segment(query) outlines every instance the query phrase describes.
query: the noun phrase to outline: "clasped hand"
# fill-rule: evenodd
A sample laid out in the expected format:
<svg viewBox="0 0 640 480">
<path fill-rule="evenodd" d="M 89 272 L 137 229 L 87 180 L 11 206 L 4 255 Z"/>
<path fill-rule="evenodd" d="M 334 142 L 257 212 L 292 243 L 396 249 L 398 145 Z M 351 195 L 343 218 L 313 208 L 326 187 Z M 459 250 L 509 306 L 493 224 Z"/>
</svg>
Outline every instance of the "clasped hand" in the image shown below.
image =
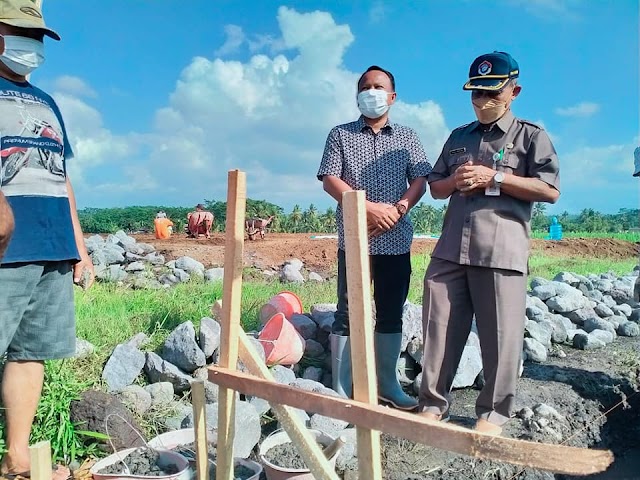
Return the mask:
<svg viewBox="0 0 640 480">
<path fill-rule="evenodd" d="M 483 189 L 490 185 L 496 172 L 492 169 L 483 165 L 474 165 L 472 161 L 469 161 L 459 167 L 455 170 L 454 176 L 455 188 L 464 194 L 469 194 L 477 189 Z"/>
<path fill-rule="evenodd" d="M 401 217 L 401 216 L 396 207 L 390 204 L 371 202 L 367 201 L 366 208 L 368 233 L 370 237 L 378 236 L 393 228 L 397 224 Z"/>
</svg>

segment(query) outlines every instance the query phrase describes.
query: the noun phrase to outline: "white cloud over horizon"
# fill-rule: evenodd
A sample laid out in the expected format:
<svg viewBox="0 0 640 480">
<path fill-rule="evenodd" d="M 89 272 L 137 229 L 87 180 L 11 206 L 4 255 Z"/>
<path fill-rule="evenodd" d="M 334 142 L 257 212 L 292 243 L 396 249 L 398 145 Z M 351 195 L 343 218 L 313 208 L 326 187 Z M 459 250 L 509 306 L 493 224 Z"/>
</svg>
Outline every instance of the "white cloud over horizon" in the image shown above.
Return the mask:
<svg viewBox="0 0 640 480">
<path fill-rule="evenodd" d="M 568 117 L 581 117 L 583 118 L 592 116 L 597 113 L 600 109 L 600 105 L 596 103 L 592 102 L 582 102 L 575 105 L 567 107 L 562 108 L 558 107 L 553 111 L 558 115 Z"/>
<path fill-rule="evenodd" d="M 67 76 L 56 79 L 53 96 L 59 104 L 69 131 L 76 158 L 68 164 L 80 206 L 171 205 L 192 205 L 203 200 L 226 200 L 227 172 L 235 168 L 247 172 L 248 198 L 267 200 L 290 210 L 295 203 L 305 207 L 313 203 L 321 209 L 335 205 L 315 177 L 329 130 L 335 125 L 355 120 L 359 114 L 355 103 L 357 72 L 350 71 L 342 60 L 355 38 L 349 26 L 337 24 L 328 12 L 301 13 L 282 6 L 278 12 L 279 37 L 245 33 L 241 30 L 227 29 L 227 39 L 220 48 L 232 53 L 243 47 L 254 53 L 244 61 L 231 60 L 222 55 L 211 58 L 197 57 L 177 71 L 175 87 L 154 115 L 152 124 L 124 135 L 115 134 L 105 125 L 101 113 L 90 104 L 97 95 L 81 78 Z M 569 151 L 560 151 L 562 190 L 561 201 L 550 210 L 578 211 L 588 206 L 595 209 L 600 195 L 623 196 L 616 205 L 630 207 L 628 199 L 638 188 L 632 177 L 632 153 L 638 138 L 624 144 L 574 147 Z M 416 130 L 432 163 L 436 160 L 449 132 L 442 107 L 431 98 L 414 103 L 397 101 L 391 111 L 392 121 L 410 126 Z M 593 115 L 599 110 L 598 104 L 583 103 L 556 109 L 555 113 L 571 121 L 573 117 Z M 427 193 L 422 200 L 439 205 Z M 553 142 L 565 146 L 552 134 Z"/>
<path fill-rule="evenodd" d="M 55 95 L 67 120 L 78 160 L 70 163 L 70 172 L 81 179 L 85 188 L 81 203 L 96 204 L 107 190 L 115 203 L 130 192 L 133 201 L 142 202 L 141 198 L 156 198 L 147 203 L 177 202 L 188 205 L 201 199 L 226 199 L 227 171 L 235 168 L 247 171 L 248 197 L 268 200 L 288 208 L 297 204 L 333 204 L 315 177 L 329 130 L 336 125 L 356 119 L 359 114 L 355 102 L 357 73 L 347 69 L 343 62 L 344 54 L 355 39 L 349 26 L 336 24 L 332 16 L 325 12 L 300 13 L 282 6 L 277 13 L 282 38 L 269 41 L 281 43 L 288 53 L 271 55 L 255 54 L 245 62 L 215 58 L 196 57 L 182 71 L 166 105 L 156 111 L 154 123 L 148 132 L 138 132 L 123 136 L 114 135 L 103 126 L 100 114 L 82 99 L 63 93 Z M 391 109 L 392 120 L 413 127 L 418 133 L 432 162 L 436 158 L 449 132 L 440 106 L 431 99 L 414 104 L 398 101 Z M 231 52 L 246 41 L 246 35 L 237 29 L 227 29 L 227 40 L 220 49 Z M 91 170 L 107 169 L 120 173 L 89 180 Z"/>
</svg>

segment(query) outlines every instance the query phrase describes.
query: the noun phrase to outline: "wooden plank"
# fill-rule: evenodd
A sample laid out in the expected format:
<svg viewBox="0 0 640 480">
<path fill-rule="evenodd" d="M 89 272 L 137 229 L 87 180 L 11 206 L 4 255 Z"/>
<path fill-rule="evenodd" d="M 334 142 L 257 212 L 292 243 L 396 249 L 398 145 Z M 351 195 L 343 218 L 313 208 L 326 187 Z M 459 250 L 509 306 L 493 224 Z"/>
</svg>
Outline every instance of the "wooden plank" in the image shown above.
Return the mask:
<svg viewBox="0 0 640 480">
<path fill-rule="evenodd" d="M 191 383 L 191 399 L 193 408 L 195 436 L 196 466 L 196 480 L 209 480 L 209 470 L 208 447 L 206 417 L 205 404 L 206 406 L 204 381 L 199 380 Z"/>
<path fill-rule="evenodd" d="M 345 248 L 349 310 L 351 358 L 357 360 L 352 362 L 354 400 L 374 405 L 378 403 L 377 375 L 375 369 L 375 360 L 371 297 L 371 287 L 365 197 L 365 191 L 349 191 L 342 194 L 345 236 Z M 382 479 L 380 444 L 380 432 L 357 425 L 357 453 L 360 478 L 378 480 Z"/>
<path fill-rule="evenodd" d="M 291 407 L 281 405 L 277 402 L 272 402 L 271 406 L 274 413 L 298 450 L 316 480 L 339 480 L 338 476 L 304 423 Z M 244 331 L 240 328 L 239 339 L 239 350 L 242 361 L 252 374 L 272 383 L 276 381 L 262 359 L 258 354 Z M 208 378 L 213 379 L 213 374 L 210 370 Z"/>
<path fill-rule="evenodd" d="M 457 426 L 440 422 L 431 422 L 418 415 L 376 405 L 371 405 L 353 400 L 326 396 L 266 381 L 243 373 L 212 366 L 208 374 L 211 381 L 244 393 L 262 398 L 270 402 L 275 402 L 343 420 L 353 424 L 384 432 L 394 436 L 464 455 L 570 475 L 586 475 L 604 471 L 614 461 L 610 450 L 588 449 L 542 443 L 492 436 Z"/>
<path fill-rule="evenodd" d="M 50 441 L 41 441 L 29 447 L 30 459 L 30 469 L 31 473 L 30 478 L 33 480 L 51 480 L 52 476 L 52 461 L 50 445 Z"/>
<path fill-rule="evenodd" d="M 246 173 L 236 170 L 231 170 L 228 175 L 227 205 L 225 235 L 225 241 L 221 338 L 219 364 L 223 367 L 235 369 L 237 364 L 238 354 L 238 337 L 240 326 L 243 257 L 244 235 L 244 221 L 246 206 Z M 219 393 L 219 407 L 216 476 L 216 480 L 233 480 L 234 476 L 233 446 L 235 434 L 235 392 L 228 388 L 220 388 Z"/>
</svg>

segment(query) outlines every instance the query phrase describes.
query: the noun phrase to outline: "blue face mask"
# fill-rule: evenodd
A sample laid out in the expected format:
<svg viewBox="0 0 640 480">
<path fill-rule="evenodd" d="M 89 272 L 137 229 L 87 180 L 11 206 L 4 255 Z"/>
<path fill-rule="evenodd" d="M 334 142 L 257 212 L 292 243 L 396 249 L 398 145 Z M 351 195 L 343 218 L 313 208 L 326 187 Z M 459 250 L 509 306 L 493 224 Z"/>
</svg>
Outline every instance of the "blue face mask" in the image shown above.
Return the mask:
<svg viewBox="0 0 640 480">
<path fill-rule="evenodd" d="M 387 97 L 390 93 L 384 90 L 374 89 L 370 89 L 360 92 L 357 96 L 357 103 L 360 111 L 366 118 L 375 119 L 380 117 L 388 111 L 390 107 L 388 104 Z"/>
<path fill-rule="evenodd" d="M 45 59 L 44 52 L 44 43 L 34 39 L 26 37 L 3 35 L 4 43 L 4 51 L 0 56 L 0 61 L 15 73 L 19 75 L 25 76 L 29 74 L 43 63 Z"/>
</svg>

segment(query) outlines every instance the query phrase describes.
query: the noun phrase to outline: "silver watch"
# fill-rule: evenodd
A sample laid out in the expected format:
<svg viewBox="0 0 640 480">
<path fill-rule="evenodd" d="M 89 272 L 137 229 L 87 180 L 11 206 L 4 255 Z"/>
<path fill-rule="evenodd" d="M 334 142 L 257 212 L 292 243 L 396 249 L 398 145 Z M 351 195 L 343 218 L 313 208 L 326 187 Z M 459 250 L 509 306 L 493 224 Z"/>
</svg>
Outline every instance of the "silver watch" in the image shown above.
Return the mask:
<svg viewBox="0 0 640 480">
<path fill-rule="evenodd" d="M 506 175 L 502 172 L 500 171 L 496 173 L 493 178 L 493 182 L 496 187 L 500 187 L 504 180 L 505 176 Z"/>
</svg>

